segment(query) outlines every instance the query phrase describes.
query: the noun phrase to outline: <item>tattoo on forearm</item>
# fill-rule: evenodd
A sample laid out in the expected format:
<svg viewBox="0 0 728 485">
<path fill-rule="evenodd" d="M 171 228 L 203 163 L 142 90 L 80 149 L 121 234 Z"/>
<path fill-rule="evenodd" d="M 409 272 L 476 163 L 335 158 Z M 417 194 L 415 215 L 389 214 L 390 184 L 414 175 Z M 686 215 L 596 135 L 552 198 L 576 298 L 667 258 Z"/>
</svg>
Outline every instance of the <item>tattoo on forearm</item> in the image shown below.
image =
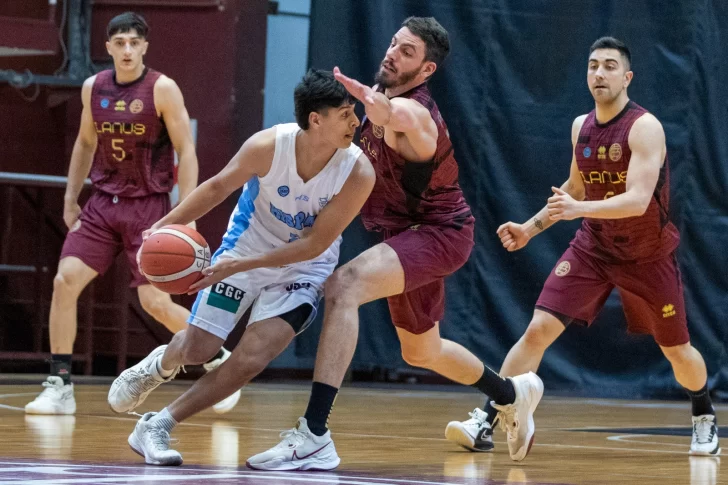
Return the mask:
<svg viewBox="0 0 728 485">
<path fill-rule="evenodd" d="M 535 226 L 541 231 L 544 229 L 542 221 L 539 219 L 535 218 L 534 221 Z"/>
</svg>

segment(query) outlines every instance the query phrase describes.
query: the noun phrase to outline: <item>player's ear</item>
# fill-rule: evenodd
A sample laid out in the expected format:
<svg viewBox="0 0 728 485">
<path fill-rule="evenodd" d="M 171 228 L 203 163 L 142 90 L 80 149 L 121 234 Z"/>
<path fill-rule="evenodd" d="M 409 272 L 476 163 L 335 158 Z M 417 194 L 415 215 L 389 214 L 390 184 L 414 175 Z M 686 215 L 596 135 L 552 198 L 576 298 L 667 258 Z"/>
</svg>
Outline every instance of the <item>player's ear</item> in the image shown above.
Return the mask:
<svg viewBox="0 0 728 485">
<path fill-rule="evenodd" d="M 323 119 L 323 117 L 321 113 L 314 111 L 313 111 L 309 113 L 309 126 L 312 127 L 320 127 L 322 123 Z"/>
<path fill-rule="evenodd" d="M 149 43 L 145 40 L 143 44 L 142 56 L 145 55 L 146 55 Z"/>
<path fill-rule="evenodd" d="M 630 70 L 625 73 L 624 86 L 624 88 L 627 88 L 630 84 L 632 80 L 634 75 L 633 71 Z"/>
<path fill-rule="evenodd" d="M 425 79 L 429 79 L 434 73 L 436 71 L 437 67 L 436 63 L 435 63 L 431 61 L 426 61 L 424 67 L 421 72 Z"/>
<path fill-rule="evenodd" d="M 108 41 L 106 41 L 105 46 L 107 50 L 107 52 L 111 57 L 111 43 Z"/>
</svg>

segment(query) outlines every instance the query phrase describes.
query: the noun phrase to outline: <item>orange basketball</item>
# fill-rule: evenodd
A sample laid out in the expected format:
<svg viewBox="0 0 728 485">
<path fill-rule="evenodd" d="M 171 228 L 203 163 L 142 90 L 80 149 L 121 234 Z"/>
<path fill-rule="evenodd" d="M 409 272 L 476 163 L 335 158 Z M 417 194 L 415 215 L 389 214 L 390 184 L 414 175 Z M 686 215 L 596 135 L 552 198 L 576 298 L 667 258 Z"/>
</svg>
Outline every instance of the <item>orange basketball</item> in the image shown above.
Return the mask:
<svg viewBox="0 0 728 485">
<path fill-rule="evenodd" d="M 195 230 L 183 225 L 174 224 L 165 226 L 151 234 L 143 244 L 140 257 L 140 264 L 142 272 L 151 284 L 162 291 L 172 294 L 182 294 L 186 292 L 190 285 L 203 278 L 202 270 L 210 265 L 210 249 L 204 238 Z"/>
</svg>

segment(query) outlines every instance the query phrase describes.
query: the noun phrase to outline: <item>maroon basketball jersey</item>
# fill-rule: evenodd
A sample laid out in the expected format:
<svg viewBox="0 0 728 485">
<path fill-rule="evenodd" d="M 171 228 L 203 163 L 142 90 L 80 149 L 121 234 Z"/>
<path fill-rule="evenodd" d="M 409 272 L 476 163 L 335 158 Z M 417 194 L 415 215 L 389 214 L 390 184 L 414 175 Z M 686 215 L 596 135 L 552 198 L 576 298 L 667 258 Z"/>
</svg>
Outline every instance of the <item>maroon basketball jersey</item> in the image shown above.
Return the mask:
<svg viewBox="0 0 728 485">
<path fill-rule="evenodd" d="M 161 74 L 146 67 L 140 78 L 128 84 L 118 84 L 113 70 L 102 71 L 97 75 L 92 89 L 91 102 L 92 115 L 98 138 L 98 144 L 90 174 L 94 187 L 106 193 L 127 197 L 140 197 L 156 193 L 170 192 L 174 184 L 174 150 L 163 119 L 158 116 L 154 101 L 154 86 Z"/>
<path fill-rule="evenodd" d="M 399 96 L 416 100 L 429 110 L 438 130 L 437 146 L 432 162 L 409 162 L 384 143 L 384 127 L 375 125 L 365 118 L 362 127 L 360 145 L 373 164 L 376 172 L 376 181 L 371 195 L 361 210 L 363 223 L 368 230 L 398 230 L 419 224 L 439 224 L 460 226 L 472 214 L 458 183 L 458 166 L 454 157 L 453 148 L 446 125 L 426 85 L 423 84 Z"/>
<path fill-rule="evenodd" d="M 573 246 L 603 260 L 614 262 L 646 262 L 658 259 L 672 253 L 679 244 L 679 232 L 669 218 L 669 171 L 667 155 L 647 211 L 642 216 L 620 219 L 606 219 L 584 218 L 581 226 L 572 242 Z M 631 151 L 628 141 L 630 130 L 635 121 L 648 111 L 630 101 L 616 117 L 604 124 L 598 124 L 594 110 L 588 114 L 581 128 L 575 149 L 576 162 L 586 189 L 586 200 L 602 200 L 625 192 L 627 173 L 631 157 Z"/>
</svg>

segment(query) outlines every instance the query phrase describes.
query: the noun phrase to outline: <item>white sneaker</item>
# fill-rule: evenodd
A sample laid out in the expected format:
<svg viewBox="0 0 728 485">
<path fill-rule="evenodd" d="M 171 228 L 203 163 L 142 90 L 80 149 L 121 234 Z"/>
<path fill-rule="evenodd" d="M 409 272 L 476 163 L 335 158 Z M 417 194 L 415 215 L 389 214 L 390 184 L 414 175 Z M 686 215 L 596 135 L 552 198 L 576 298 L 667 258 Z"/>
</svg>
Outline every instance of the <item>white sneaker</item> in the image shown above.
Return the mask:
<svg viewBox="0 0 728 485">
<path fill-rule="evenodd" d="M 511 459 L 515 461 L 521 461 L 527 456 L 533 444 L 535 431 L 535 424 L 533 418 L 533 414 L 543 395 L 544 387 L 540 378 L 532 372 L 511 378 L 515 389 L 516 398 L 514 403 L 506 405 L 498 405 L 492 401 L 493 407 L 499 411 L 496 418 L 499 422 L 501 429 L 507 432 L 507 440 Z"/>
<path fill-rule="evenodd" d="M 157 348 L 136 365 L 122 372 L 120 376 L 116 378 L 112 384 L 108 394 L 108 403 L 113 411 L 119 413 L 132 411 L 142 404 L 150 392 L 163 383 L 174 379 L 180 369 L 178 366 L 168 378 L 163 378 L 159 373 L 157 367 L 157 361 L 161 359 L 167 346 L 163 345 Z"/>
<path fill-rule="evenodd" d="M 296 427 L 290 430 L 282 432 L 280 436 L 284 439 L 277 445 L 269 450 L 249 458 L 246 463 L 249 468 L 265 471 L 279 471 L 312 470 L 325 471 L 334 469 L 340 464 L 340 459 L 337 454 L 329 430 L 321 437 L 314 435 L 308 428 L 306 419 L 301 417 L 298 421 Z"/>
<path fill-rule="evenodd" d="M 452 421 L 447 425 L 445 435 L 446 439 L 455 443 L 471 451 L 478 452 L 484 452 L 491 451 L 494 447 L 492 439 L 492 429 L 490 425 L 487 421 L 488 414 L 479 408 L 475 408 L 473 412 L 469 413 L 471 419 L 462 422 L 456 421 Z"/>
<path fill-rule="evenodd" d="M 25 406 L 25 412 L 29 414 L 56 415 L 70 415 L 75 414 L 76 408 L 76 404 L 73 391 L 73 384 L 64 385 L 63 378 L 56 376 L 49 376 L 46 381 L 42 383 L 44 389 L 36 399 Z"/>
<path fill-rule="evenodd" d="M 719 455 L 721 452 L 718 435 L 718 430 L 714 415 L 692 416 L 693 430 L 692 440 L 690 450 L 690 455 Z"/>
<path fill-rule="evenodd" d="M 241 395 L 241 391 L 239 388 L 236 392 L 214 405 L 213 409 L 216 413 L 221 414 L 227 413 L 235 407 L 239 400 Z M 208 372 L 212 371 L 218 367 L 230 357 L 231 352 L 222 347 L 223 356 L 210 362 L 203 364 L 203 368 Z"/>
<path fill-rule="evenodd" d="M 128 438 L 128 442 L 132 450 L 144 458 L 147 464 L 167 466 L 177 466 L 181 465 L 183 461 L 182 456 L 179 452 L 169 449 L 170 436 L 166 430 L 149 422 L 149 420 L 158 413 L 149 412 L 145 414 L 137 423 L 134 430 Z"/>
</svg>

